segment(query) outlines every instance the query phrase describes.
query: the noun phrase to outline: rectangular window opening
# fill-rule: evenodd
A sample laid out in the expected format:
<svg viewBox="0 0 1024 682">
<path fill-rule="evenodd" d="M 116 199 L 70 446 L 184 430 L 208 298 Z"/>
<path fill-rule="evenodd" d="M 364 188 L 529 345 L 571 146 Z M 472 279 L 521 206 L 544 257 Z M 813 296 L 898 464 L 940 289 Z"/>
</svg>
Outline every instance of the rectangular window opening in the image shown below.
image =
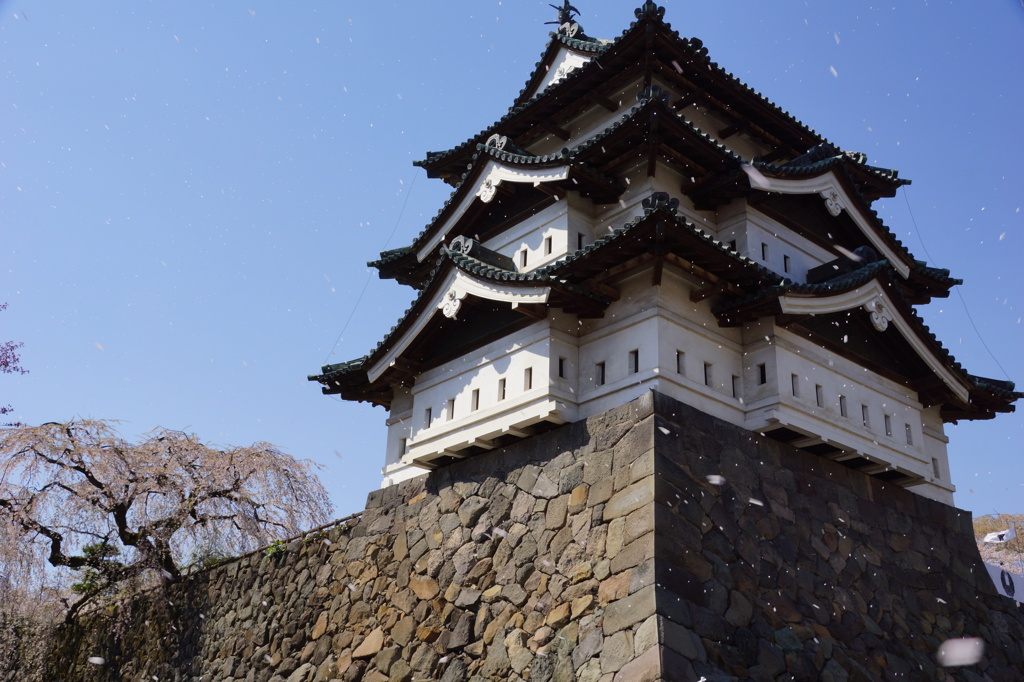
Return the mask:
<svg viewBox="0 0 1024 682">
<path fill-rule="evenodd" d="M 913 440 L 913 436 L 912 429 L 910 424 L 905 424 L 905 437 L 907 445 L 912 445 L 914 444 Z"/>
<path fill-rule="evenodd" d="M 545 255 L 550 255 L 552 252 L 552 236 L 547 236 L 544 240 L 544 251 Z"/>
<path fill-rule="evenodd" d="M 796 374 L 791 374 L 791 392 L 793 397 L 799 397 L 799 376 Z"/>
<path fill-rule="evenodd" d="M 728 242 L 730 249 L 734 252 L 738 252 L 737 244 L 737 240 L 731 240 Z"/>
<path fill-rule="evenodd" d="M 707 386 L 713 386 L 713 364 L 704 362 L 703 366 L 704 374 L 704 384 Z"/>
<path fill-rule="evenodd" d="M 506 395 L 506 379 L 502 378 L 498 382 L 498 395 L 497 400 L 501 401 L 505 399 Z"/>
<path fill-rule="evenodd" d="M 564 379 L 566 376 L 566 358 L 562 357 L 558 357 L 558 369 L 557 371 L 558 377 Z"/>
<path fill-rule="evenodd" d="M 478 410 L 480 405 L 480 393 L 479 389 L 473 389 L 471 395 L 471 410 L 474 411 Z"/>
<path fill-rule="evenodd" d="M 848 417 L 847 402 L 847 398 L 843 395 L 839 395 L 839 405 L 840 415 L 845 418 Z"/>
<path fill-rule="evenodd" d="M 757 365 L 758 375 L 758 381 L 759 385 L 765 385 L 767 382 L 767 371 L 765 363 L 761 363 Z"/>
<path fill-rule="evenodd" d="M 520 267 L 526 268 L 527 264 L 528 253 L 527 249 L 523 249 L 520 253 Z"/>
<path fill-rule="evenodd" d="M 577 233 L 577 250 L 582 250 L 584 247 L 584 233 Z"/>
<path fill-rule="evenodd" d="M 595 364 L 595 384 L 598 386 L 604 386 L 606 379 L 606 374 L 605 372 L 606 366 L 604 362 L 600 362 Z"/>
<path fill-rule="evenodd" d="M 870 427 L 869 410 L 867 405 L 861 405 L 862 423 L 864 427 Z"/>
<path fill-rule="evenodd" d="M 785 273 L 790 273 L 790 256 L 784 254 L 783 259 L 783 268 Z"/>
<path fill-rule="evenodd" d="M 816 404 L 819 408 L 824 406 L 824 400 L 823 387 L 820 385 L 815 385 L 815 394 Z"/>
<path fill-rule="evenodd" d="M 932 460 L 933 473 L 936 478 L 941 478 L 941 473 L 939 464 L 938 459 L 933 457 Z"/>
<path fill-rule="evenodd" d="M 892 421 L 890 415 L 886 414 L 884 417 L 884 423 L 885 435 L 890 437 L 893 435 L 892 428 Z"/>
<path fill-rule="evenodd" d="M 637 348 L 633 350 L 629 351 L 629 371 L 632 375 L 639 372 L 639 352 Z"/>
<path fill-rule="evenodd" d="M 424 428 L 429 428 L 431 424 L 432 420 L 432 408 L 426 407 L 424 413 Z"/>
<path fill-rule="evenodd" d="M 676 350 L 676 371 L 678 375 L 684 376 L 686 375 L 685 366 L 685 352 Z"/>
<path fill-rule="evenodd" d="M 767 243 L 763 242 L 761 244 L 761 257 L 763 261 L 768 261 L 768 247 Z"/>
<path fill-rule="evenodd" d="M 453 398 L 447 401 L 446 406 L 446 421 L 450 421 L 454 418 L 455 404 L 455 399 Z"/>
<path fill-rule="evenodd" d="M 731 382 L 731 389 L 733 398 L 739 398 L 741 393 L 740 384 L 740 377 L 736 375 L 732 375 Z"/>
<path fill-rule="evenodd" d="M 407 452 L 407 438 L 401 438 L 399 442 L 399 455 L 404 456 Z"/>
<path fill-rule="evenodd" d="M 533 372 L 532 368 L 526 368 L 524 372 L 524 391 L 528 391 L 532 389 L 532 384 Z"/>
</svg>

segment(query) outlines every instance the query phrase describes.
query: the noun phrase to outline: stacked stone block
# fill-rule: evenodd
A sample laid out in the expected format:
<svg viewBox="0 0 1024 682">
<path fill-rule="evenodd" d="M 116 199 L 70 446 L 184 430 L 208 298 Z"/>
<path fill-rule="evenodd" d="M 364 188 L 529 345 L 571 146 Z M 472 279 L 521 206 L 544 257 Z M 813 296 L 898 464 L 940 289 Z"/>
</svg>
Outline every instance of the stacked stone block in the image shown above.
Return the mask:
<svg viewBox="0 0 1024 682">
<path fill-rule="evenodd" d="M 654 393 L 633 403 L 374 493 L 359 521 L 290 543 L 282 552 L 252 554 L 149 596 L 114 619 L 97 615 L 83 628 L 67 632 L 53 653 L 51 672 L 60 679 L 205 680 L 277 682 L 463 680 L 563 681 L 730 680 L 1021 679 L 1024 621 L 1015 604 L 995 594 L 978 556 L 967 514 L 744 431 Z M 982 663 L 963 669 L 939 669 L 934 653 L 945 638 L 982 636 L 988 648 Z M 93 655 L 106 660 L 102 667 L 86 662 Z"/>
</svg>

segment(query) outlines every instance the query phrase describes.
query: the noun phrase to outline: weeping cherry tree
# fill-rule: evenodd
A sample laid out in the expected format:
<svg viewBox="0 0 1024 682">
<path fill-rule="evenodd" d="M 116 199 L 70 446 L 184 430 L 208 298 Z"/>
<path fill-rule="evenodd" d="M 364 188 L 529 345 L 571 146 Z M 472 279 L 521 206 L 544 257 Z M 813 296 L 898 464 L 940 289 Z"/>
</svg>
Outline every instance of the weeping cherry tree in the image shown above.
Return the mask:
<svg viewBox="0 0 1024 682">
<path fill-rule="evenodd" d="M 69 588 L 54 588 L 66 607 L 69 621 L 87 601 L 127 583 L 142 585 L 178 580 L 185 565 L 199 556 L 224 556 L 250 550 L 325 522 L 332 511 L 328 496 L 308 461 L 298 460 L 263 442 L 246 447 L 216 447 L 203 444 L 192 434 L 156 428 L 137 444 L 124 440 L 117 432 L 115 421 L 77 420 L 31 427 L 11 427 L 0 430 L 0 586 L 9 589 L 44 583 L 57 584 L 61 575 L 78 581 Z"/>
</svg>

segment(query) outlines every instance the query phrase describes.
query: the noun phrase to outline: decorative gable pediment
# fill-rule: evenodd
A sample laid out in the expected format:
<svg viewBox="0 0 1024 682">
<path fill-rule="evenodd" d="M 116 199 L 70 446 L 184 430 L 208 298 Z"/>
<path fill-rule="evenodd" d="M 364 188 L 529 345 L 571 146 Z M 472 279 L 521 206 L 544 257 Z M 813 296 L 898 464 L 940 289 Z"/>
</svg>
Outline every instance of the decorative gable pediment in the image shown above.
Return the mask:
<svg viewBox="0 0 1024 682">
<path fill-rule="evenodd" d="M 864 209 L 864 202 L 852 193 L 838 175 L 836 169 L 830 169 L 820 174 L 807 177 L 773 177 L 762 172 L 757 165 L 746 164 L 741 167 L 746 173 L 752 188 L 766 192 L 793 195 L 818 195 L 830 216 L 837 218 L 845 211 L 866 239 L 885 259 L 889 261 L 900 275 L 905 279 L 909 276 L 912 259 L 904 252 L 898 251 L 881 235 L 874 216 L 867 213 Z"/>
</svg>

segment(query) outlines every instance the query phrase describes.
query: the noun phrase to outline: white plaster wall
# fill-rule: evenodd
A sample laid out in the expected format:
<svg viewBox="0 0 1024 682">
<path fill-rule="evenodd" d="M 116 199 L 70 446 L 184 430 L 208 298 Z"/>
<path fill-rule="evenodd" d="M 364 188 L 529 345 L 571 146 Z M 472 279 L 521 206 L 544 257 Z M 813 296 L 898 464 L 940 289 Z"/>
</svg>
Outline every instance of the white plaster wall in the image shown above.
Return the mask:
<svg viewBox="0 0 1024 682">
<path fill-rule="evenodd" d="M 551 329 L 549 321 L 544 319 L 504 339 L 489 344 L 473 354 L 459 358 L 429 370 L 419 376 L 411 392 L 412 404 L 403 433 L 408 433 L 404 463 L 446 452 L 454 452 L 476 445 L 487 447 L 487 441 L 509 431 L 543 420 L 559 422 L 576 420 L 576 407 L 558 396 L 574 397 L 567 379 L 552 381 L 551 358 L 567 357 L 567 376 L 574 376 L 576 361 L 572 339 L 565 334 Z M 528 368 L 530 372 L 529 386 L 525 383 Z M 474 392 L 478 392 L 478 402 L 474 406 Z M 500 392 L 504 380 L 504 397 Z M 449 414 L 449 400 L 453 408 Z"/>
<path fill-rule="evenodd" d="M 747 428 L 758 430 L 769 427 L 773 419 L 807 432 L 842 448 L 895 466 L 923 477 L 918 492 L 951 503 L 953 488 L 948 478 L 948 468 L 940 418 L 935 415 L 926 415 L 914 391 L 819 347 L 805 339 L 779 327 L 765 336 L 769 322 L 763 321 L 752 328 L 747 338 L 769 337 L 748 352 L 745 376 L 755 381 L 747 381 L 748 405 Z M 768 382 L 760 387 L 756 384 L 757 364 L 766 362 Z M 942 475 L 937 479 L 933 473 L 932 457 L 936 458 Z M 840 395 L 845 397 L 846 415 L 842 415 Z M 867 408 L 868 424 L 864 424 L 862 406 Z M 885 415 L 890 421 L 891 433 L 886 433 Z M 818 405 L 818 386 L 821 390 L 822 405 Z M 925 440 L 925 421 L 931 435 Z M 798 394 L 793 396 L 794 375 Z M 910 444 L 906 436 L 906 426 L 910 429 Z"/>
<path fill-rule="evenodd" d="M 554 83 L 559 81 L 575 70 L 589 62 L 593 58 L 589 55 L 567 49 L 563 46 L 555 56 L 544 79 L 542 80 L 534 94 L 543 92 L 548 87 Z"/>
<path fill-rule="evenodd" d="M 540 421 L 573 421 L 600 413 L 655 389 L 710 414 L 758 432 L 782 424 L 844 450 L 884 463 L 923 478 L 914 491 L 950 503 L 952 495 L 942 424 L 937 408 L 923 409 L 912 390 L 831 353 L 765 319 L 737 328 L 720 328 L 710 309 L 711 301 L 690 302 L 690 293 L 697 283 L 687 274 L 666 266 L 660 287 L 652 286 L 650 268 L 619 283 L 620 299 L 609 306 L 603 319 L 582 320 L 558 311 L 509 337 L 421 374 L 410 394 L 397 396 L 389 422 L 388 473 L 397 477 L 413 460 L 457 452 L 473 445 L 487 447 L 488 440 L 504 433 L 527 435 L 526 427 Z M 604 363 L 604 383 L 597 382 L 597 363 Z M 530 389 L 523 386 L 526 367 L 532 370 Z M 505 379 L 505 398 L 498 399 L 499 379 Z M 869 424 L 862 423 L 861 405 L 868 406 Z M 472 410 L 473 390 L 479 391 L 479 406 Z M 682 372 L 677 372 L 677 352 L 682 352 Z M 885 433 L 885 414 L 890 417 L 891 433 Z M 448 400 L 454 400 L 454 413 L 448 417 Z M 845 396 L 846 414 L 841 413 L 840 396 Z M 424 418 L 427 406 L 432 411 L 429 426 Z M 401 439 L 407 439 L 404 459 L 401 452 Z M 630 352 L 637 352 L 635 366 Z M 905 436 L 909 425 L 911 442 Z"/>
<path fill-rule="evenodd" d="M 732 205 L 719 214 L 718 239 L 724 243 L 736 240 L 738 252 L 765 267 L 795 282 L 806 282 L 807 270 L 835 259 L 837 255 L 794 233 L 780 224 L 755 210 Z M 762 244 L 767 245 L 767 259 L 762 250 Z M 787 272 L 785 256 L 790 257 Z"/>
</svg>

